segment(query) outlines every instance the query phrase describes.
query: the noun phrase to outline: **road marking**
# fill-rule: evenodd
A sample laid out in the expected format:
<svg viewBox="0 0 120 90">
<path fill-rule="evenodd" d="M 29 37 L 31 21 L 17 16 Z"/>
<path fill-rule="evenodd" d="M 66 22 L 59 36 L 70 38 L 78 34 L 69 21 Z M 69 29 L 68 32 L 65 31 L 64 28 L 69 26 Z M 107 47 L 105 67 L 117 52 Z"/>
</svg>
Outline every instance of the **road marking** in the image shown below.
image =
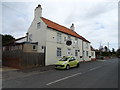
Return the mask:
<svg viewBox="0 0 120 90">
<path fill-rule="evenodd" d="M 70 76 L 65 77 L 54 81 L 46 84 L 46 85 L 50 85 L 54 83 L 56 83 L 63 80 L 76 76 L 81 74 L 83 73 L 78 73 L 74 74 Z"/>
<path fill-rule="evenodd" d="M 100 61 L 108 61 L 106 60 L 97 60 Z"/>
<path fill-rule="evenodd" d="M 102 66 L 97 66 L 99 67 L 95 67 L 90 69 L 91 71 L 97 69 L 101 67 Z"/>
</svg>

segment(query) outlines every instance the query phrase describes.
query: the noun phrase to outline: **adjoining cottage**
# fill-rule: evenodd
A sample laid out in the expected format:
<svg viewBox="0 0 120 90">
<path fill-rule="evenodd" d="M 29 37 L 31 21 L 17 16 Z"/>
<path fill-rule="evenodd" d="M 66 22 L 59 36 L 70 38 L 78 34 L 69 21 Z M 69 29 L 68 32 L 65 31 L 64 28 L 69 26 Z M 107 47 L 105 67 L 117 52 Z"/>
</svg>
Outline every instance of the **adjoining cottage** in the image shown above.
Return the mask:
<svg viewBox="0 0 120 90">
<path fill-rule="evenodd" d="M 96 60 L 96 52 L 95 54 L 96 50 L 91 46 L 91 60 Z"/>
<path fill-rule="evenodd" d="M 38 42 L 28 42 L 27 40 L 27 36 L 23 37 L 22 37 L 12 41 L 8 43 L 3 46 L 3 50 L 2 61 L 3 65 L 12 67 L 20 69 L 35 67 L 40 66 L 44 66 L 45 64 L 44 59 L 45 55 L 42 53 L 37 52 L 38 44 Z"/>
</svg>

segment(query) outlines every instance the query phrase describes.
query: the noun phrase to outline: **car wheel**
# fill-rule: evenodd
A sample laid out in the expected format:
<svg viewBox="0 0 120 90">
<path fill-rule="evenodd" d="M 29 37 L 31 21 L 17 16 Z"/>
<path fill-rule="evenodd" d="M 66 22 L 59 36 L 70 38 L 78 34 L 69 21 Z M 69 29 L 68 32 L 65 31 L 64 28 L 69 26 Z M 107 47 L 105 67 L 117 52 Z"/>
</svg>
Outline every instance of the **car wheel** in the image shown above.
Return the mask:
<svg viewBox="0 0 120 90">
<path fill-rule="evenodd" d="M 79 66 L 79 62 L 76 67 L 78 68 Z"/>
<path fill-rule="evenodd" d="M 68 64 L 66 67 L 66 70 L 69 70 L 70 66 Z"/>
</svg>

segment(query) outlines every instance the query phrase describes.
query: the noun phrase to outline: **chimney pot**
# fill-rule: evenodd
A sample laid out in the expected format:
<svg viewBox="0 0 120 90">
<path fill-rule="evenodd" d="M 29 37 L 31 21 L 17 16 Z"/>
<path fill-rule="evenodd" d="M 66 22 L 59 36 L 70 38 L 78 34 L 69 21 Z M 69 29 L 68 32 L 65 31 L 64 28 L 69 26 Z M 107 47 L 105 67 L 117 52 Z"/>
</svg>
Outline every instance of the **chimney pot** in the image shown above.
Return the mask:
<svg viewBox="0 0 120 90">
<path fill-rule="evenodd" d="M 73 22 L 70 28 L 70 29 L 74 31 L 75 28 Z"/>
</svg>

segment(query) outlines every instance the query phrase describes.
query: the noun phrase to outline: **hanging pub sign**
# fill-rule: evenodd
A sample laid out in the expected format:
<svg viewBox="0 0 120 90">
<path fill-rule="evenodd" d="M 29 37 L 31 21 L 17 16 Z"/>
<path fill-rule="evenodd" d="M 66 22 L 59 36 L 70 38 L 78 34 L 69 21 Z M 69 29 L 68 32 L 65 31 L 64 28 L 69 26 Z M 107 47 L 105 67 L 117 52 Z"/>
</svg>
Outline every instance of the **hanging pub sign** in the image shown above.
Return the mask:
<svg viewBox="0 0 120 90">
<path fill-rule="evenodd" d="M 72 41 L 68 40 L 67 42 L 66 40 L 66 45 L 70 46 L 72 43 Z"/>
</svg>

